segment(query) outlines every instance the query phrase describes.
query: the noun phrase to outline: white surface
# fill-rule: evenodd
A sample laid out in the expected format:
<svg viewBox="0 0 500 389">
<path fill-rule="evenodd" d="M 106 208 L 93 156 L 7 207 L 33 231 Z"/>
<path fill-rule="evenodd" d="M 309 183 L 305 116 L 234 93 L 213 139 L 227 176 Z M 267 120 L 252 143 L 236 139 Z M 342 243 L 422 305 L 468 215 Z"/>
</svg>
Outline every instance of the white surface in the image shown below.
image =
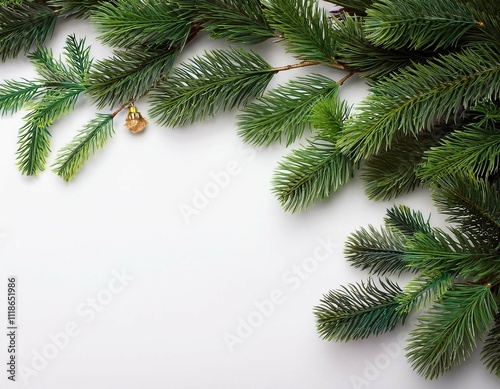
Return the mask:
<svg viewBox="0 0 500 389">
<path fill-rule="evenodd" d="M 162 128 L 152 123 L 144 133 L 136 137 L 123 128 L 124 114 L 115 119 L 116 136 L 85 167 L 73 182 L 66 184 L 49 170 L 35 178 L 22 177 L 15 165 L 17 130 L 22 124 L 23 113 L 0 119 L 0 223 L 1 243 L 0 290 L 6 290 L 7 275 L 18 275 L 19 313 L 18 356 L 22 365 L 31 369 L 35 353 L 51 352 L 54 334 L 62 333 L 68 324 L 77 332 L 47 364 L 38 374 L 27 378 L 27 386 L 34 389 L 237 388 L 471 388 L 498 388 L 499 381 L 485 371 L 476 353 L 467 364 L 431 383 L 417 376 L 406 362 L 396 334 L 346 344 L 328 343 L 317 338 L 312 308 L 329 289 L 367 278 L 366 274 L 350 268 L 341 253 L 345 237 L 359 226 L 380 225 L 388 203 L 367 201 L 357 180 L 326 202 L 302 214 L 285 214 L 269 190 L 274 166 L 287 151 L 281 145 L 259 150 L 243 145 L 235 131 L 234 111 L 200 124 L 174 129 Z M 183 204 L 192 205 L 194 193 L 214 180 L 210 174 L 224 170 L 230 162 L 239 166 L 228 184 L 187 225 L 178 207 Z M 69 141 L 83 124 L 94 117 L 95 110 L 83 99 L 77 112 L 66 117 L 53 128 L 51 163 L 58 149 Z M 78 37 L 87 36 L 96 57 L 109 56 L 109 50 L 100 46 L 86 21 L 60 23 L 51 45 L 59 53 L 67 34 L 75 32 Z M 278 296 L 278 302 L 247 338 L 231 350 L 223 338 L 229 334 L 235 335 L 241 320 L 259 319 L 255 303 Z M 125 272 L 133 277 L 100 313 L 86 306 L 87 298 L 109 298 L 108 285 L 115 277 L 112 272 Z M 24 58 L 1 65 L 3 79 L 30 77 L 34 70 Z M 398 199 L 427 213 L 434 210 L 424 190 Z M 276 66 L 294 62 L 270 44 L 255 48 Z M 343 88 L 343 95 L 353 103 L 365 94 L 362 82 L 351 79 Z M 322 262 L 305 259 L 318 252 L 320 239 L 331 241 L 332 253 Z M 23 371 L 19 369 L 17 383 L 7 382 L 5 370 L 0 376 L 0 388 L 23 386 Z M 199 51 L 221 44 L 199 38 L 191 50 Z M 0 360 L 6 359 L 7 338 L 0 338 Z M 6 292 L 0 292 L 0 311 L 6 312 Z M 308 274 L 301 280 L 290 273 L 298 268 Z M 276 77 L 273 84 L 301 73 L 297 72 Z M 138 106 L 144 114 L 148 109 L 142 101 Z M 407 334 L 408 325 L 398 333 Z"/>
</svg>

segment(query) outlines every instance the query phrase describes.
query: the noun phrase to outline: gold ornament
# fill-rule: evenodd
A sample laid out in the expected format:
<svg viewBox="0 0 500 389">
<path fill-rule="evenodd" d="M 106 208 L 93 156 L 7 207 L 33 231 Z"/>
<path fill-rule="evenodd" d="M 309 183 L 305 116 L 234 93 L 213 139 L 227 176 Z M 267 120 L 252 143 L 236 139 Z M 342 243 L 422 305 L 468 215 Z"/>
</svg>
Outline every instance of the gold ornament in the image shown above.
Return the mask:
<svg viewBox="0 0 500 389">
<path fill-rule="evenodd" d="M 129 107 L 128 114 L 126 120 L 125 125 L 133 134 L 138 133 L 144 130 L 148 123 L 148 122 L 137 109 L 137 107 L 133 105 Z"/>
</svg>

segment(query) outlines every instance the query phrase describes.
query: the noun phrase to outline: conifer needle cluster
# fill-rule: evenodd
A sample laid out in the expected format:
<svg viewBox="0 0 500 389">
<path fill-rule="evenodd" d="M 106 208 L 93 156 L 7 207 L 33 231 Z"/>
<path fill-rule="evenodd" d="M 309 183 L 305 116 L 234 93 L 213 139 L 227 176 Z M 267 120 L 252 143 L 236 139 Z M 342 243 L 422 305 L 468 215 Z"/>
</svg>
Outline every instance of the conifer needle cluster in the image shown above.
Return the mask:
<svg viewBox="0 0 500 389">
<path fill-rule="evenodd" d="M 424 184 L 434 188 L 436 201 L 460 226 L 447 232 L 431 227 L 421 214 L 400 206 L 389 210 L 384 230 L 360 230 L 348 240 L 347 255 L 354 265 L 381 276 L 411 270 L 419 275 L 403 290 L 390 280 L 353 285 L 330 293 L 316 310 L 320 332 L 326 339 L 347 340 L 391 330 L 414 310 L 425 310 L 410 338 L 408 356 L 415 369 L 426 378 L 434 378 L 466 359 L 475 346 L 478 335 L 486 335 L 483 359 L 490 370 L 499 375 L 499 266 L 500 224 L 498 212 L 498 195 L 500 156 L 500 1 L 483 0 L 327 0 L 337 7 L 328 12 L 324 0 L 112 0 L 19 0 L 0 3 L 0 59 L 4 62 L 26 54 L 39 74 L 34 80 L 4 80 L 0 87 L 0 115 L 25 110 L 25 124 L 19 131 L 18 167 L 23 174 L 36 175 L 46 168 L 50 149 L 51 128 L 58 119 L 74 109 L 78 98 L 85 94 L 99 112 L 58 155 L 52 169 L 67 182 L 75 177 L 86 161 L 114 135 L 114 117 L 128 107 L 142 120 L 141 129 L 147 123 L 133 105 L 143 98 L 149 102 L 149 115 L 162 126 L 182 126 L 209 118 L 227 110 L 238 109 L 237 130 L 243 141 L 258 147 L 283 142 L 287 147 L 300 142 L 277 166 L 272 183 L 274 193 L 286 211 L 300 212 L 333 195 L 360 170 L 367 196 L 372 199 L 390 199 Z M 51 38 L 59 18 L 82 18 L 91 22 L 102 44 L 110 47 L 110 57 L 94 61 L 84 39 L 68 36 L 62 58 L 56 58 L 44 45 Z M 225 40 L 232 48 L 212 50 L 179 63 L 178 55 L 203 32 L 213 39 Z M 369 86 L 368 96 L 353 108 L 339 98 L 339 92 L 352 76 L 362 77 Z M 274 67 L 252 48 L 269 40 L 294 57 L 296 61 Z M 268 89 L 275 74 L 299 68 L 309 68 L 309 73 Z"/>
</svg>

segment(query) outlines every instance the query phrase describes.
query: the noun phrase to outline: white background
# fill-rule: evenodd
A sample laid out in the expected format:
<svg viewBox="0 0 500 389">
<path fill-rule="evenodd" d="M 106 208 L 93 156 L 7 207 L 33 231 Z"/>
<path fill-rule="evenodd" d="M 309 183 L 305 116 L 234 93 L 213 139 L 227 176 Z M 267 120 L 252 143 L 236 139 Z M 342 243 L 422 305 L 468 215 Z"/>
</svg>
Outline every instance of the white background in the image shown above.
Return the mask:
<svg viewBox="0 0 500 389">
<path fill-rule="evenodd" d="M 161 127 L 152 122 L 143 134 L 131 135 L 123 126 L 125 112 L 115 119 L 115 138 L 88 163 L 73 182 L 66 184 L 49 170 L 36 178 L 22 176 L 15 166 L 17 135 L 24 113 L 0 119 L 0 226 L 1 240 L 0 291 L 6 296 L 7 275 L 17 275 L 19 304 L 18 358 L 20 363 L 16 384 L 8 381 L 5 367 L 0 374 L 0 388 L 27 386 L 40 389 L 231 388 L 486 388 L 498 388 L 499 381 L 484 370 L 477 353 L 459 368 L 436 381 L 426 381 L 415 374 L 405 360 L 401 338 L 406 335 L 412 323 L 397 331 L 377 338 L 345 344 L 331 343 L 318 339 L 312 309 L 327 290 L 367 278 L 366 274 L 349 267 L 342 254 L 344 239 L 359 226 L 380 225 L 388 203 L 367 201 L 358 179 L 327 201 L 302 214 L 286 214 L 272 195 L 270 181 L 277 162 L 289 151 L 280 145 L 258 150 L 243 144 L 236 134 L 235 111 L 202 123 L 174 129 Z M 56 154 L 96 112 L 85 97 L 79 101 L 77 111 L 60 120 L 53 128 L 51 164 Z M 183 204 L 192 206 L 195 193 L 214 181 L 211 174 L 225 170 L 228 163 L 238 164 L 237 173 L 188 224 L 178 208 Z M 87 21 L 60 22 L 50 46 L 59 54 L 67 34 L 74 33 L 93 45 L 92 54 L 101 59 L 110 55 L 110 50 L 101 46 Z M 25 57 L 1 65 L 3 79 L 31 78 L 35 73 Z M 433 220 L 442 224 L 424 189 L 396 200 L 433 215 Z M 295 62 L 271 42 L 254 48 L 277 67 Z M 366 94 L 363 82 L 352 78 L 342 88 L 343 97 L 354 103 Z M 203 38 L 197 39 L 183 58 L 224 44 Z M 321 239 L 332 242 L 332 253 L 323 261 L 310 261 Z M 120 293 L 110 294 L 108 286 L 119 272 L 133 277 Z M 270 299 L 271 294 L 282 294 L 279 303 L 268 309 L 266 318 L 259 314 L 255 304 Z M 238 336 L 242 321 L 254 323 L 241 342 L 230 347 L 224 337 Z M 93 311 L 87 304 L 89 298 L 107 299 L 112 295 L 112 302 Z M 307 69 L 278 75 L 270 86 L 312 70 Z M 0 338 L 0 362 L 7 359 L 7 337 Z M 78 334 L 66 341 L 61 334 L 70 323 Z M 298 267 L 305 275 L 303 279 L 293 278 L 291 272 Z M 344 75 L 316 69 L 339 80 Z M 0 298 L 0 311 L 6 312 L 6 297 Z M 45 363 L 36 355 L 45 353 L 52 358 Z M 148 107 L 144 101 L 137 105 L 145 115 Z M 63 343 L 55 349 L 54 335 Z"/>
</svg>

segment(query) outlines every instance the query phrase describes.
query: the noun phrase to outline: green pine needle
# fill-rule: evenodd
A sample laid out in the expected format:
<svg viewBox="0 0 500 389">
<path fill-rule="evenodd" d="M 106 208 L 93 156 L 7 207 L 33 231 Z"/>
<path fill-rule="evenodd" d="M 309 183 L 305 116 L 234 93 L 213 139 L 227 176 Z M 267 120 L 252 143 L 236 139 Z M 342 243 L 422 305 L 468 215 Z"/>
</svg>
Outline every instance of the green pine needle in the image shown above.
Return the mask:
<svg viewBox="0 0 500 389">
<path fill-rule="evenodd" d="M 286 211 L 296 212 L 305 210 L 312 206 L 319 200 L 325 200 L 351 179 L 354 173 L 355 164 L 350 158 L 340 153 L 335 144 L 319 136 L 308 142 L 307 146 L 294 150 L 282 160 L 276 169 L 272 181 L 273 191 L 283 207 Z"/>
<path fill-rule="evenodd" d="M 286 43 L 288 52 L 294 54 L 299 58 L 305 60 L 319 61 L 327 64 L 336 62 L 335 58 L 336 52 L 336 43 L 333 25 L 328 16 L 325 10 L 319 7 L 317 2 L 313 0 L 275 0 L 266 2 L 266 6 L 265 13 L 272 27 L 282 32 Z"/>
<path fill-rule="evenodd" d="M 135 99 L 143 95 L 156 84 L 164 78 L 171 70 L 177 55 L 177 51 L 169 49 L 156 50 L 139 47 L 131 47 L 125 50 L 116 50 L 113 57 L 96 62 L 90 75 L 90 80 L 87 91 L 96 104 L 98 108 L 102 108 L 107 105 L 121 105 L 132 99 Z"/>
<path fill-rule="evenodd" d="M 399 49 L 404 48 L 418 50 L 446 48 L 452 46 L 456 46 L 461 37 L 471 28 L 480 26 L 479 22 L 474 20 L 471 8 L 464 3 L 446 0 L 378 0 L 368 9 L 365 24 L 368 39 L 376 45 L 386 48 Z"/>
<path fill-rule="evenodd" d="M 427 53 L 405 49 L 396 50 L 383 48 L 375 45 L 367 39 L 364 19 L 360 17 L 352 17 L 348 13 L 334 20 L 335 24 L 335 35 L 338 46 L 337 53 L 337 60 L 350 68 L 356 69 L 367 78 L 375 79 L 396 72 L 402 68 L 418 62 L 424 62 L 429 59 L 431 53 Z"/>
<path fill-rule="evenodd" d="M 23 174 L 30 175 L 36 175 L 45 169 L 46 162 L 50 151 L 50 135 L 48 128 L 53 125 L 56 120 L 65 114 L 73 110 L 79 95 L 83 90 L 83 88 L 70 90 L 54 91 L 48 91 L 39 102 L 33 105 L 32 110 L 25 118 L 26 124 L 20 129 L 19 136 L 19 145 L 17 155 L 17 161 L 19 169 Z"/>
<path fill-rule="evenodd" d="M 500 312 L 497 312 L 494 325 L 491 327 L 487 337 L 485 341 L 484 347 L 482 351 L 482 360 L 486 367 L 490 371 L 497 376 L 500 377 Z"/>
<path fill-rule="evenodd" d="M 3 84 L 0 85 L 0 111 L 2 115 L 15 113 L 24 107 L 32 100 L 39 98 L 43 92 L 42 89 L 45 86 L 40 82 L 22 79 L 21 81 L 11 80 L 5 80 Z"/>
<path fill-rule="evenodd" d="M 424 272 L 408 283 L 403 289 L 403 293 L 397 297 L 399 304 L 398 310 L 410 313 L 413 309 L 417 311 L 428 308 L 432 304 L 440 300 L 443 296 L 453 285 L 450 273 L 442 273 L 434 271 L 427 272 Z"/>
<path fill-rule="evenodd" d="M 425 160 L 417 171 L 420 178 L 426 181 L 431 181 L 443 176 L 455 174 L 461 172 L 466 174 L 471 172 L 477 176 L 484 177 L 495 174 L 499 170 L 500 162 L 500 120 L 497 128 L 492 128 L 484 127 L 479 124 L 472 124 L 460 131 L 456 131 L 444 138 L 440 144 L 431 148 L 425 154 Z"/>
<path fill-rule="evenodd" d="M 180 46 L 184 45 L 191 31 L 189 15 L 179 9 L 175 2 L 151 0 L 134 1 L 124 0 L 117 0 L 110 2 L 102 2 L 92 14 L 91 19 L 95 26 L 101 40 L 105 44 L 116 47 L 129 47 L 138 45 L 153 48 Z"/>
<path fill-rule="evenodd" d="M 412 211 L 409 207 L 402 205 L 394 206 L 387 210 L 386 216 L 384 220 L 387 226 L 402 234 L 407 238 L 412 238 L 416 233 L 420 233 L 432 236 L 433 234 L 433 230 L 430 224 L 429 219 L 425 219 L 423 215 L 420 211 Z"/>
<path fill-rule="evenodd" d="M 15 58 L 22 52 L 28 52 L 33 45 L 42 45 L 47 39 L 51 37 L 55 27 L 57 16 L 55 12 L 46 5 L 38 3 L 24 1 L 20 5 L 0 6 L 0 59 L 4 61 L 10 58 Z"/>
<path fill-rule="evenodd" d="M 461 111 L 486 99 L 500 99 L 500 58 L 497 52 L 485 46 L 479 46 L 473 49 L 465 49 L 461 52 L 444 55 L 426 64 L 417 64 L 406 68 L 399 73 L 376 82 L 372 85 L 370 94 L 358 107 L 359 113 L 346 123 L 344 135 L 338 142 L 343 151 L 353 153 L 356 160 L 366 158 L 390 147 L 391 143 L 399 136 L 410 134 L 416 135 L 423 130 L 430 130 L 438 123 L 444 123 L 452 120 L 460 115 Z"/>
<path fill-rule="evenodd" d="M 298 77 L 268 92 L 255 103 L 248 104 L 238 116 L 239 134 L 245 142 L 255 145 L 268 145 L 284 138 L 287 146 L 301 137 L 309 124 L 309 117 L 314 104 L 324 98 L 338 95 L 338 83 L 327 77 L 317 74 L 311 74 L 304 77 Z"/>
<path fill-rule="evenodd" d="M 97 150 L 103 147 L 112 136 L 114 132 L 113 123 L 113 116 L 108 114 L 98 114 L 97 117 L 87 124 L 68 145 L 63 148 L 59 153 L 53 167 L 54 172 L 56 173 L 66 181 L 73 179 L 84 164 L 91 156 L 95 154 Z"/>
<path fill-rule="evenodd" d="M 57 8 L 60 16 L 65 18 L 70 17 L 81 18 L 85 19 L 89 17 L 99 4 L 106 2 L 106 0 L 50 0 L 46 3 L 52 7 Z"/>
<path fill-rule="evenodd" d="M 406 239 L 402 235 L 390 228 L 382 228 L 378 230 L 369 225 L 368 229 L 362 228 L 349 236 L 347 240 L 344 253 L 352 266 L 363 270 L 368 270 L 370 275 L 385 275 L 396 274 L 412 269 L 408 269 L 404 256 Z"/>
<path fill-rule="evenodd" d="M 431 132 L 423 132 L 413 136 L 406 136 L 392 142 L 390 149 L 382 152 L 368 159 L 363 167 L 361 176 L 364 185 L 365 193 L 369 199 L 378 200 L 388 200 L 413 190 L 417 187 L 421 185 L 421 180 L 416 171 L 424 159 L 424 153 L 433 146 L 437 144 L 442 135 Z"/>
<path fill-rule="evenodd" d="M 371 335 L 378 335 L 388 331 L 392 331 L 399 323 L 405 323 L 406 313 L 397 311 L 398 304 L 396 298 L 402 292 L 398 285 L 388 280 L 384 282 L 380 281 L 380 288 L 371 279 L 367 283 L 351 284 L 339 290 L 333 290 L 324 296 L 319 305 L 313 310 L 317 320 L 317 329 L 321 337 L 327 340 L 346 341 L 366 338 Z"/>
<path fill-rule="evenodd" d="M 339 152 L 336 146 L 336 140 L 342 129 L 343 122 L 350 112 L 347 105 L 339 101 L 336 84 L 330 81 L 330 87 L 323 92 L 323 96 L 314 96 L 301 102 L 298 106 L 291 104 L 292 112 L 285 114 L 290 117 L 294 117 L 296 121 L 309 120 L 319 132 L 307 145 L 293 151 L 282 160 L 275 171 L 273 178 L 273 192 L 277 197 L 284 209 L 293 212 L 304 210 L 314 205 L 317 201 L 326 199 L 352 178 L 355 166 L 352 160 Z M 286 100 L 281 103 L 286 109 Z M 288 123 L 289 127 L 293 127 L 293 123 Z"/>
<path fill-rule="evenodd" d="M 225 39 L 231 42 L 250 45 L 262 42 L 274 36 L 274 31 L 269 25 L 264 15 L 260 0 L 248 0 L 244 1 L 236 0 L 204 0 L 200 1 L 184 0 L 175 2 L 182 10 L 186 10 L 194 15 L 193 22 L 203 26 L 213 39 Z"/>
<path fill-rule="evenodd" d="M 250 99 L 261 96 L 276 71 L 261 57 L 257 54 L 240 49 L 231 49 L 229 50 L 216 50 L 208 52 L 202 57 L 196 57 L 174 69 L 167 80 L 152 92 L 150 96 L 151 109 L 150 115 L 156 118 L 161 125 L 175 126 L 206 119 L 221 111 L 232 109 L 233 107 L 245 105 Z"/>
<path fill-rule="evenodd" d="M 466 231 L 474 236 L 474 241 L 483 243 L 486 247 L 497 247 L 500 243 L 500 190 L 499 185 L 493 185 L 483 180 L 479 180 L 461 175 L 443 178 L 435 182 L 434 186 L 439 189 L 434 191 L 433 198 L 440 212 L 448 216 L 448 221 L 454 223 L 458 223 L 462 231 Z"/>
<path fill-rule="evenodd" d="M 467 359 L 475 348 L 478 338 L 485 334 L 493 323 L 494 317 L 499 309 L 488 286 L 480 285 L 456 285 L 448 291 L 440 302 L 433 304 L 429 311 L 418 319 L 418 323 L 415 329 L 411 332 L 407 349 L 407 356 L 413 367 L 419 374 L 428 379 L 434 379 Z"/>
</svg>

